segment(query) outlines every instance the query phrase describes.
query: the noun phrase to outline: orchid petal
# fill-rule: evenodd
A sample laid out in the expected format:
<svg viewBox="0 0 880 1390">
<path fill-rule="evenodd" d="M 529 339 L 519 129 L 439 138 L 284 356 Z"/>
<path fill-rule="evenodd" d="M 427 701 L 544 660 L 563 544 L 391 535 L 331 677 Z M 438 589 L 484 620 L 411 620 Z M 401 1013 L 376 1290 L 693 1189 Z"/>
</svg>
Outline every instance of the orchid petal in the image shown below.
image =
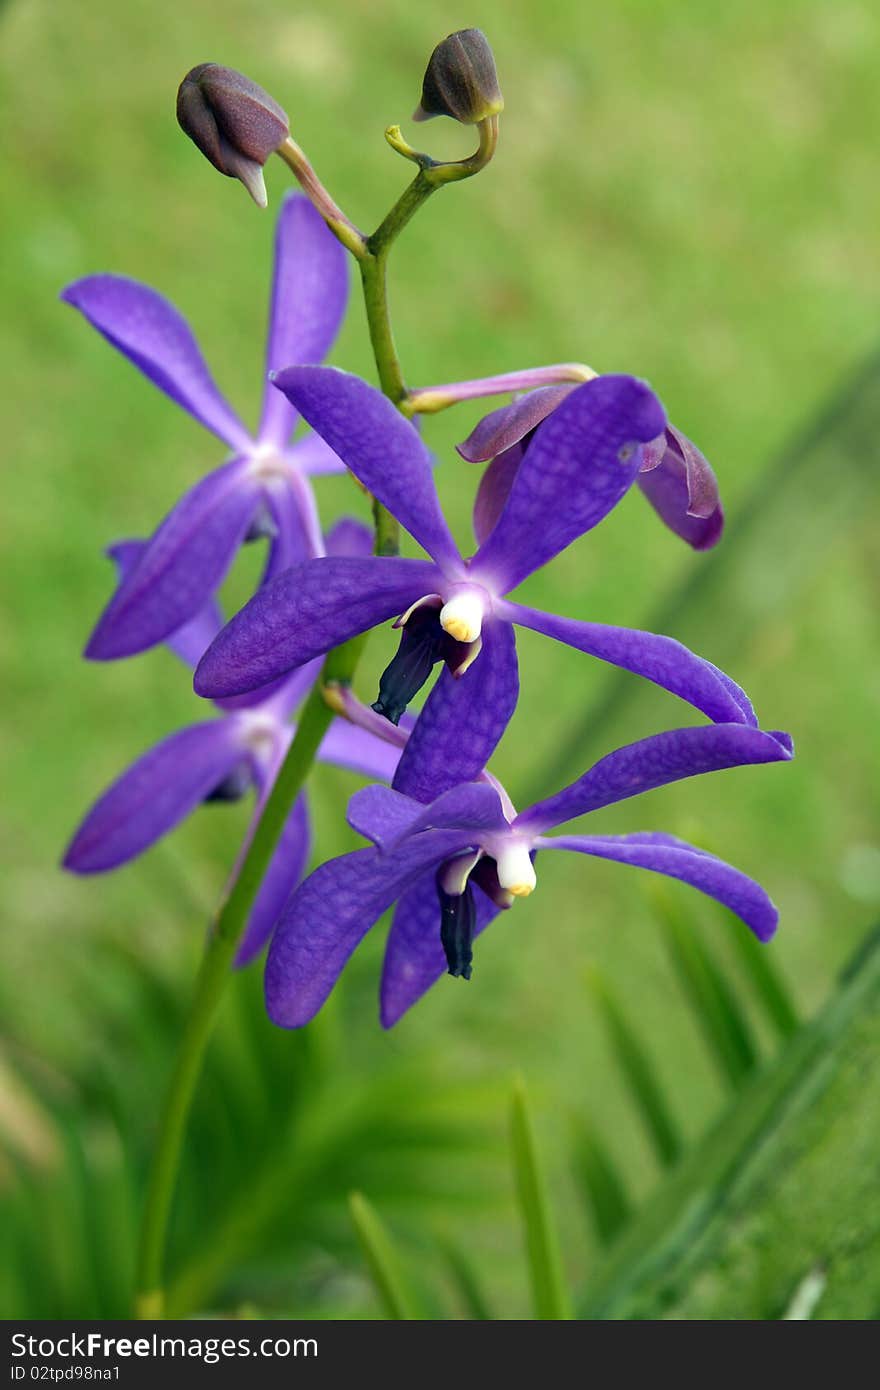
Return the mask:
<svg viewBox="0 0 880 1390">
<path fill-rule="evenodd" d="M 515 827 L 533 834 L 586 813 L 680 780 L 731 767 L 790 760 L 793 755 L 792 739 L 785 733 L 767 732 L 737 723 L 684 728 L 659 734 L 628 745 L 605 756 L 582 776 L 558 793 L 537 803 L 520 814 L 514 823 Z"/>
<path fill-rule="evenodd" d="M 238 453 L 253 447 L 249 433 L 217 388 L 193 334 L 182 315 L 171 303 L 151 288 L 127 277 L 111 274 L 97 274 L 74 282 L 61 293 L 62 300 L 76 307 L 99 332 L 142 371 L 161 390 Z"/>
<path fill-rule="evenodd" d="M 269 374 L 295 363 L 319 363 L 325 358 L 337 336 L 347 305 L 349 283 L 346 251 L 304 194 L 292 192 L 283 201 L 276 226 L 274 275 L 271 299 L 266 365 Z M 283 396 L 267 383 L 259 432 L 260 441 L 282 446 L 289 440 L 297 415 Z"/>
<path fill-rule="evenodd" d="M 290 899 L 273 936 L 266 967 L 265 985 L 267 1010 L 272 1021 L 283 1027 L 298 1027 L 308 1022 L 323 1005 L 342 969 L 363 936 L 403 891 L 430 866 L 438 866 L 462 847 L 462 832 L 428 832 L 394 855 L 383 855 L 374 848 L 359 850 L 323 864 L 303 882 Z"/>
<path fill-rule="evenodd" d="M 621 499 L 637 477 L 641 463 L 641 445 L 657 436 L 666 425 L 662 406 L 646 384 L 632 377 L 605 375 L 578 386 L 539 427 L 526 452 L 497 525 L 469 565 L 473 576 L 484 575 L 488 586 L 497 593 L 510 590 L 604 518 Z"/>
<path fill-rule="evenodd" d="M 697 550 L 706 550 L 715 545 L 721 537 L 724 523 L 724 514 L 714 473 L 700 452 L 682 433 L 668 426 L 665 434 L 660 437 L 659 458 L 650 457 L 650 470 L 640 472 L 636 482 L 652 506 L 667 526 Z"/>
<path fill-rule="evenodd" d="M 188 815 L 222 782 L 242 759 L 242 748 L 236 736 L 235 721 L 218 720 L 183 728 L 145 753 L 105 791 L 88 813 L 75 834 L 63 860 L 64 867 L 80 875 L 108 871 L 136 857 Z"/>
<path fill-rule="evenodd" d="M 197 614 L 166 639 L 166 645 L 187 667 L 194 668 L 203 653 L 223 626 L 223 616 L 216 598 L 211 597 Z M 121 584 L 127 581 L 148 548 L 149 540 L 140 539 L 120 541 L 106 548 L 105 552 L 116 564 Z"/>
<path fill-rule="evenodd" d="M 509 449 L 495 457 L 484 471 L 475 496 L 473 511 L 473 529 L 478 545 L 483 545 L 493 530 L 505 506 L 522 460 L 523 454 L 521 445 L 515 444 Z"/>
<path fill-rule="evenodd" d="M 493 410 L 480 421 L 465 441 L 456 447 L 459 455 L 467 461 L 475 463 L 489 461 L 521 441 L 550 415 L 567 396 L 577 389 L 578 383 L 568 382 L 541 387 L 523 394 L 511 403 Z"/>
<path fill-rule="evenodd" d="M 400 747 L 346 721 L 336 718 L 331 724 L 322 742 L 317 757 L 322 760 L 365 776 L 391 782 L 400 757 Z"/>
<path fill-rule="evenodd" d="M 275 383 L 318 434 L 335 451 L 366 489 L 386 507 L 439 565 L 456 570 L 462 568 L 460 555 L 441 511 L 433 476 L 430 455 L 413 424 L 406 420 L 386 396 L 357 377 L 332 367 L 292 367 L 276 375 Z"/>
<path fill-rule="evenodd" d="M 172 510 L 149 542 L 138 566 L 118 589 L 104 611 L 88 643 L 85 655 L 92 660 L 111 660 L 141 652 L 163 640 L 199 613 L 222 581 L 249 526 L 260 497 L 260 486 L 252 477 L 248 460 L 234 460 L 202 479 Z"/>
<path fill-rule="evenodd" d="M 217 698 L 256 688 L 405 610 L 418 596 L 438 586 L 437 570 L 428 562 L 398 558 L 323 557 L 283 572 L 258 592 L 219 634 L 197 667 L 194 684 L 197 694 Z"/>
<path fill-rule="evenodd" d="M 666 836 L 643 834 L 628 836 L 564 836 L 541 840 L 541 849 L 565 849 L 635 866 L 685 882 L 730 909 L 765 943 L 774 935 L 778 921 L 778 911 L 762 887 L 741 871 L 714 856 L 681 842 L 670 845 Z"/>
<path fill-rule="evenodd" d="M 386 946 L 380 992 L 380 1017 L 383 1028 L 391 1028 L 447 970 L 447 962 L 440 938 L 440 910 L 434 873 L 428 873 L 418 880 L 402 895 L 395 911 Z M 472 885 L 476 914 L 474 937 L 483 931 L 501 910 L 476 885 Z"/>
<path fill-rule="evenodd" d="M 519 690 L 518 669 L 514 634 L 509 623 L 490 618 L 482 627 L 482 650 L 467 671 L 457 678 L 444 668 L 424 706 L 401 757 L 393 784 L 395 789 L 427 805 L 445 791 L 477 777 L 489 761 L 514 712 Z"/>
</svg>

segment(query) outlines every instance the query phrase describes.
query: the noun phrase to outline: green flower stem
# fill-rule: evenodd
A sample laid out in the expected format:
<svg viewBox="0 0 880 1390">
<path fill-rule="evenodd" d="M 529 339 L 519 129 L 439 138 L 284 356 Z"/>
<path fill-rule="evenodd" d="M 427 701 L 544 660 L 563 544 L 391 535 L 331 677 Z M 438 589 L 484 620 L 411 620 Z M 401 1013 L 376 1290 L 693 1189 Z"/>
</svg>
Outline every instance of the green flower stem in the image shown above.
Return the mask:
<svg viewBox="0 0 880 1390">
<path fill-rule="evenodd" d="M 269 797 L 236 881 L 212 925 L 159 1125 L 159 1137 L 153 1160 L 142 1225 L 135 1310 L 139 1318 L 163 1317 L 162 1265 L 169 1217 L 187 1119 L 206 1048 L 243 929 L 293 803 L 302 788 L 333 715 L 322 694 L 328 683 L 350 684 L 367 635 L 353 639 L 327 656 L 321 677 L 306 702 L 295 735 Z"/>
<path fill-rule="evenodd" d="M 239 873 L 212 926 L 159 1123 L 158 1139 L 152 1162 L 143 1217 L 136 1278 L 135 1315 L 145 1320 L 164 1317 L 163 1265 L 169 1219 L 187 1122 L 202 1064 L 234 957 L 261 883 L 294 800 L 303 787 L 334 713 L 323 696 L 327 685 L 350 685 L 367 634 L 353 639 L 328 655 L 320 678 L 306 702 L 296 732 L 263 811 Z M 451 164 L 438 164 L 418 155 L 419 173 L 371 238 L 365 238 L 324 189 L 301 148 L 289 138 L 278 151 L 332 231 L 361 265 L 367 322 L 382 391 L 401 409 L 407 395 L 391 328 L 387 295 L 387 261 L 391 243 L 435 188 L 473 175 L 490 160 L 497 141 L 497 117 L 481 122 L 479 148 L 470 159 Z M 399 523 L 373 498 L 376 554 L 386 556 L 399 553 Z"/>
</svg>

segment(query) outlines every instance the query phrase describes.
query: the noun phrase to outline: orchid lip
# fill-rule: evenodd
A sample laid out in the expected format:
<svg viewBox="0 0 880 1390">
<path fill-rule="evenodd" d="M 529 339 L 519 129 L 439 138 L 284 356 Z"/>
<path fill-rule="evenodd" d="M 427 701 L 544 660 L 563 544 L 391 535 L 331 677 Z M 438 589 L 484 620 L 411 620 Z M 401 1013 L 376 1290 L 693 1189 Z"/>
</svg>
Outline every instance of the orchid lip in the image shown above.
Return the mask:
<svg viewBox="0 0 880 1390">
<path fill-rule="evenodd" d="M 493 854 L 496 864 L 499 884 L 515 897 L 529 896 L 538 884 L 530 853 L 531 847 L 529 840 L 521 836 L 509 835 L 502 840 Z"/>
<path fill-rule="evenodd" d="M 482 586 L 462 583 L 451 586 L 446 595 L 446 600 L 439 614 L 439 620 L 442 627 L 455 641 L 465 644 L 472 644 L 480 638 L 484 620 L 492 608 L 491 596 Z"/>
</svg>

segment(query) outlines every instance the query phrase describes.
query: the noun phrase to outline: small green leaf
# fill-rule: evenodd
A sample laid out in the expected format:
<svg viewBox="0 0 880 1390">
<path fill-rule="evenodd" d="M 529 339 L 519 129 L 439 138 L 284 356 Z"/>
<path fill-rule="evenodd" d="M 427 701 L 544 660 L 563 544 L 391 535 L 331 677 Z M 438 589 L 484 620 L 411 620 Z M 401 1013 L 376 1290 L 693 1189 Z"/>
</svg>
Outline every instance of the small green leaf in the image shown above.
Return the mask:
<svg viewBox="0 0 880 1390">
<path fill-rule="evenodd" d="M 465 1310 L 467 1318 L 471 1320 L 492 1320 L 493 1316 L 478 1279 L 468 1258 L 455 1242 L 444 1239 L 441 1244 L 452 1279 L 461 1303 Z"/>
<path fill-rule="evenodd" d="M 359 1243 L 387 1319 L 396 1320 L 410 1320 L 416 1317 L 400 1267 L 400 1261 L 389 1234 L 374 1208 L 362 1194 L 356 1192 L 349 1195 L 349 1208 Z"/>
<path fill-rule="evenodd" d="M 586 1195 L 597 1236 L 603 1245 L 610 1245 L 630 1218 L 632 1207 L 625 1185 L 606 1147 L 589 1121 L 580 1121 L 577 1126 L 574 1142 L 574 1161 L 576 1173 Z"/>
<path fill-rule="evenodd" d="M 629 1084 L 631 1093 L 659 1160 L 666 1167 L 674 1162 L 682 1148 L 681 1136 L 669 1109 L 650 1056 L 628 1021 L 612 989 L 596 968 L 592 967 L 587 971 L 587 983 L 601 1016 L 619 1065 Z"/>
<path fill-rule="evenodd" d="M 663 931 L 674 966 L 721 1075 L 734 1089 L 742 1086 L 756 1067 L 757 1055 L 747 1023 L 729 986 L 702 942 L 685 912 L 664 885 L 657 884 L 648 890 Z"/>
<path fill-rule="evenodd" d="M 518 1077 L 514 1084 L 511 1113 L 511 1140 L 517 1192 L 523 1223 L 527 1256 L 531 1280 L 536 1318 L 543 1320 L 567 1319 L 571 1317 L 570 1302 L 564 1279 L 556 1231 L 551 1217 L 544 1176 L 538 1158 L 524 1084 Z"/>
</svg>

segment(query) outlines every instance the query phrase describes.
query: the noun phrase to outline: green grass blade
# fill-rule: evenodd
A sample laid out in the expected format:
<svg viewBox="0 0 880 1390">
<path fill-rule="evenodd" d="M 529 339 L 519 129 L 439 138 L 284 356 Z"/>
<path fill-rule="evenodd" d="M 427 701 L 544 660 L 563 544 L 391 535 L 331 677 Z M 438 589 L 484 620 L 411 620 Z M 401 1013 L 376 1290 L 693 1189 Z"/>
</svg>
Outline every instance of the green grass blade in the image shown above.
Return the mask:
<svg viewBox="0 0 880 1390">
<path fill-rule="evenodd" d="M 362 1194 L 356 1192 L 349 1195 L 349 1208 L 357 1237 L 386 1318 L 390 1320 L 410 1320 L 417 1317 L 400 1268 L 400 1261 L 389 1234 L 374 1208 Z"/>
<path fill-rule="evenodd" d="M 721 1076 L 733 1089 L 742 1086 L 757 1066 L 757 1055 L 747 1023 L 729 986 L 702 942 L 688 917 L 664 885 L 651 885 L 650 897 L 661 925 L 674 967 Z"/>
<path fill-rule="evenodd" d="M 782 1040 L 789 1038 L 798 1030 L 800 1023 L 793 1001 L 778 969 L 774 963 L 767 946 L 757 941 L 751 932 L 738 922 L 734 922 L 731 940 L 741 966 L 753 989 L 756 1000 L 768 1020 Z M 732 915 L 725 912 L 727 919 Z"/>
<path fill-rule="evenodd" d="M 468 1320 L 492 1320 L 494 1316 L 469 1259 L 455 1242 L 444 1240 L 441 1244 L 447 1265 L 460 1302 Z"/>
<path fill-rule="evenodd" d="M 603 1245 L 610 1245 L 630 1219 L 632 1207 L 624 1182 L 608 1150 L 589 1121 L 581 1121 L 577 1124 L 574 1140 L 574 1165 L 577 1178 L 586 1196 L 593 1224 L 598 1238 Z"/>
<path fill-rule="evenodd" d="M 511 1141 L 517 1192 L 523 1223 L 528 1263 L 532 1286 L 535 1317 L 541 1320 L 567 1319 L 571 1317 L 571 1305 L 565 1284 L 556 1230 L 552 1221 L 544 1176 L 539 1162 L 524 1084 L 519 1077 L 514 1084 L 511 1112 Z"/>
<path fill-rule="evenodd" d="M 613 991 L 597 969 L 589 968 L 587 975 L 587 983 L 598 1009 L 619 1065 L 629 1085 L 630 1091 L 659 1161 L 665 1166 L 672 1165 L 682 1149 L 681 1135 L 668 1106 L 650 1056 L 628 1021 Z"/>
</svg>

